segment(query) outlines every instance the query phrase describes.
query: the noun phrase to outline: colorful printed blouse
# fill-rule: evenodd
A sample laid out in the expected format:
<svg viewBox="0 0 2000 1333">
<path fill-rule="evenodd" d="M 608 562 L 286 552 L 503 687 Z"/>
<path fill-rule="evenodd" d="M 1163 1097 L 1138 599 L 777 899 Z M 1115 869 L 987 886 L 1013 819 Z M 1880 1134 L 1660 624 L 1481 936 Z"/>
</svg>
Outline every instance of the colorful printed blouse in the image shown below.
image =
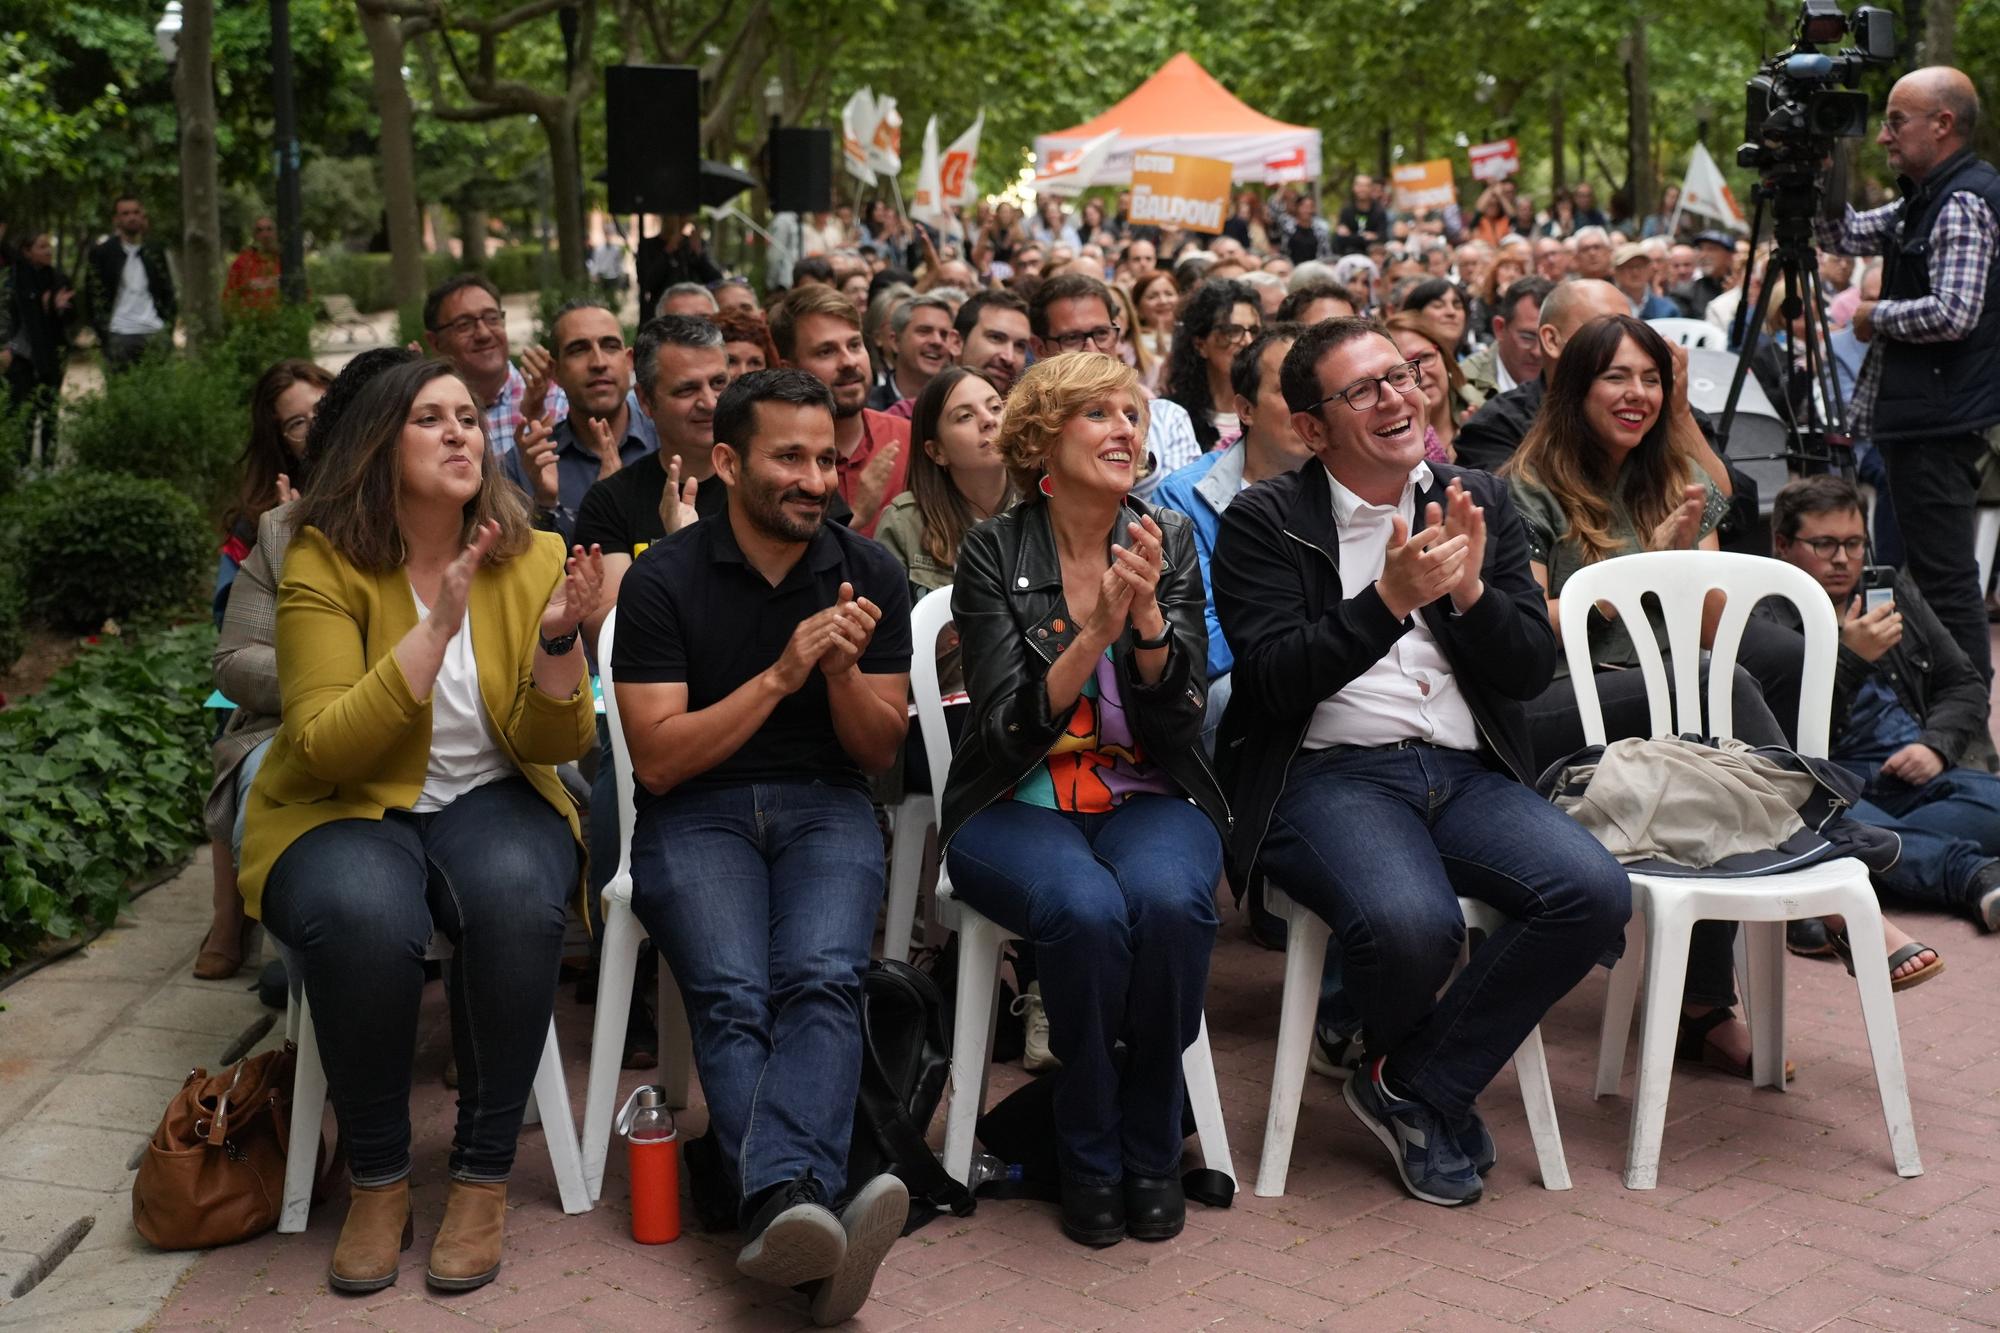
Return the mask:
<svg viewBox="0 0 2000 1333">
<path fill-rule="evenodd" d="M 1111 812 L 1132 796 L 1146 793 L 1180 795 L 1178 784 L 1160 767 L 1147 759 L 1132 730 L 1122 704 L 1121 687 L 1111 653 L 1107 650 L 1083 687 L 1063 734 L 1052 746 L 1047 757 L 1015 786 L 1012 799 L 1049 809 L 1086 814 Z"/>
</svg>

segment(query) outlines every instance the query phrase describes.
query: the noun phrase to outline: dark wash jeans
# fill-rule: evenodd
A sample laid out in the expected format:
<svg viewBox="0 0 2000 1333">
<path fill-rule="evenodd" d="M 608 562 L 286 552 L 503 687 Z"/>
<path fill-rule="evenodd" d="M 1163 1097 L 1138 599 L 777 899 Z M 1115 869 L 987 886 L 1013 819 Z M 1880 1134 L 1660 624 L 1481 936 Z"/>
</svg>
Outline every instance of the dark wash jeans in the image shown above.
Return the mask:
<svg viewBox="0 0 2000 1333">
<path fill-rule="evenodd" d="M 664 956 L 685 999 L 700 1079 L 717 1141 L 747 1203 L 774 1186 L 812 1174 L 831 1200 L 843 1195 L 861 1061 L 860 986 L 885 885 L 883 846 L 867 796 L 858 790 L 811 781 L 679 790 L 641 810 L 633 839 L 634 911 Z"/>
<path fill-rule="evenodd" d="M 1115 1184 L 1125 1176 L 1175 1177 L 1182 1153 L 1185 1094 L 1181 1055 L 1198 1034 L 1217 919 L 1213 896 L 1221 871 L 1222 845 L 1214 826 L 1198 807 L 1178 797 L 1146 793 L 1105 814 L 1070 814 L 1011 800 L 998 800 L 975 815 L 954 835 L 945 855 L 954 891 L 963 902 L 1032 944 L 1050 1028 L 1050 1051 L 1061 1060 L 1053 1096 L 1060 1165 L 1076 1184 Z M 1122 1038 L 1127 1048 L 1122 1077 L 1113 1050 Z"/>
<path fill-rule="evenodd" d="M 1964 914 L 1976 908 L 1973 876 L 2000 854 L 2000 778 L 1981 770 L 1953 767 L 1919 787 L 1878 776 L 1852 814 L 1862 822 L 1896 831 L 1902 838 L 1902 853 L 1893 868 L 1874 877 L 1879 886 L 1901 897 Z"/>
<path fill-rule="evenodd" d="M 1389 1077 L 1444 1114 L 1462 1116 L 1543 1016 L 1620 937 L 1630 916 L 1630 885 L 1624 870 L 1583 828 L 1529 789 L 1466 752 L 1412 744 L 1404 748 L 1341 747 L 1300 753 L 1293 761 L 1263 845 L 1260 864 L 1280 888 L 1329 922 L 1343 956 L 1343 990 L 1361 1017 L 1370 1056 L 1387 1056 Z M 1440 997 L 1465 937 L 1458 895 L 1487 901 L 1511 919 L 1481 945 Z"/>
<path fill-rule="evenodd" d="M 425 951 L 435 929 L 451 940 L 455 951 L 446 972 L 460 1091 L 450 1170 L 455 1180 L 496 1181 L 509 1177 L 525 1105 L 543 1052 L 553 1005 L 566 913 L 577 879 L 577 848 L 564 819 L 521 777 L 477 787 L 437 812 L 388 811 L 382 820 L 344 819 L 312 829 L 284 850 L 270 873 L 263 897 L 263 922 L 302 964 L 317 1040 L 355 1184 L 392 1184 L 410 1170 L 409 1097 Z"/>
</svg>

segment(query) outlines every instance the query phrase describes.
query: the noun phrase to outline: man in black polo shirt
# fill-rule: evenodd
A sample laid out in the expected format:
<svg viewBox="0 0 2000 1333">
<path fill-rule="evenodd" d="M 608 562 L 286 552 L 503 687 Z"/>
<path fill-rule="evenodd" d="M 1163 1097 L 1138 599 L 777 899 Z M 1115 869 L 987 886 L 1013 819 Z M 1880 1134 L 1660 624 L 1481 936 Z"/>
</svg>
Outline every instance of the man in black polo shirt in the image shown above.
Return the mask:
<svg viewBox="0 0 2000 1333">
<path fill-rule="evenodd" d="M 650 546 L 623 577 L 612 667 L 638 791 L 633 853 L 634 911 L 667 957 L 690 1014 L 696 1060 L 719 1149 L 741 1187 L 740 1215 L 749 1238 L 736 1263 L 742 1273 L 783 1286 L 813 1283 L 812 1317 L 825 1326 L 855 1314 L 907 1216 L 908 1190 L 891 1175 L 859 1183 L 839 1217 L 861 1060 L 860 982 L 885 881 L 882 851 L 864 775 L 888 769 L 904 744 L 910 636 L 906 574 L 884 549 L 825 518 L 838 483 L 833 396 L 812 374 L 790 369 L 749 373 L 728 386 L 715 410 L 716 469 L 728 491 L 725 513 L 686 526 Z"/>
</svg>

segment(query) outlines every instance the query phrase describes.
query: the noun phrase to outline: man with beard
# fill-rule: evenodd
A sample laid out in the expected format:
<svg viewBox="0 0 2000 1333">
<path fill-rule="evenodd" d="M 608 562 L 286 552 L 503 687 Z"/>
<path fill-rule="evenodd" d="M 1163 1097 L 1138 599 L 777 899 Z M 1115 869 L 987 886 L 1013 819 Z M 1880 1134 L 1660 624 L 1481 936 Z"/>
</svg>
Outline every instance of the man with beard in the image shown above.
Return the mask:
<svg viewBox="0 0 2000 1333">
<path fill-rule="evenodd" d="M 853 511 L 852 526 L 869 536 L 885 506 L 905 488 L 910 423 L 866 408 L 870 365 L 862 336 L 860 314 L 849 300 L 820 286 L 795 288 L 771 310 L 770 332 L 782 365 L 809 371 L 832 392 L 839 496 Z"/>
<path fill-rule="evenodd" d="M 632 377 L 632 357 L 615 314 L 594 300 L 582 299 L 564 304 L 551 324 L 555 346 L 553 377 L 568 398 L 569 414 L 552 428 L 546 420 L 528 423 L 522 430 L 519 450 L 505 465 L 532 498 L 541 526 L 561 533 L 567 546 L 573 542 L 578 507 L 593 484 L 654 451 L 658 442 L 636 428 L 639 413 L 629 395 Z"/>
<path fill-rule="evenodd" d="M 1027 302 L 1017 293 L 1003 288 L 982 291 L 968 299 L 958 310 L 955 325 L 960 344 L 957 365 L 979 371 L 1004 399 L 1025 369 L 1030 357 L 1031 336 Z M 916 398 L 907 398 L 890 407 L 886 414 L 908 422 L 912 416 Z"/>
<path fill-rule="evenodd" d="M 114 234 L 97 243 L 86 255 L 83 303 L 100 343 L 107 373 L 127 369 L 155 346 L 171 347 L 178 302 L 166 251 L 159 242 L 148 239 L 149 221 L 141 200 L 127 194 L 114 201 Z"/>
<path fill-rule="evenodd" d="M 715 1149 L 736 1192 L 745 1242 L 735 1266 L 749 1278 L 807 1291 L 815 1324 L 842 1323 L 864 1305 L 877 1270 L 907 1221 L 908 1191 L 892 1174 L 848 1182 L 846 1171 L 861 1064 L 861 981 L 884 888 L 884 862 L 865 775 L 890 768 L 905 742 L 910 635 L 907 575 L 884 548 L 824 519 L 839 476 L 835 396 L 817 375 L 784 368 L 745 374 L 726 388 L 715 410 L 716 468 L 729 492 L 725 514 L 686 526 L 652 546 L 624 577 L 612 671 L 635 776 L 634 912 L 664 953 L 684 996 Z"/>
</svg>

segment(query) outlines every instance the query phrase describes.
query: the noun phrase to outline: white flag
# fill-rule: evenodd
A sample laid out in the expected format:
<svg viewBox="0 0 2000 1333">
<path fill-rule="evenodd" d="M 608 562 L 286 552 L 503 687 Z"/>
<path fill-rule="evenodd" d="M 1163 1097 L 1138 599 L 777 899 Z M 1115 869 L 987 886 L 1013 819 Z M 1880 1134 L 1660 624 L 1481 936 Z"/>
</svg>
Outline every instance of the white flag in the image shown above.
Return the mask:
<svg viewBox="0 0 2000 1333">
<path fill-rule="evenodd" d="M 897 109 L 897 99 L 887 96 L 881 96 L 874 99 L 874 117 L 868 139 L 868 166 L 878 173 L 896 177 L 901 171 L 901 133 L 902 121 Z"/>
<path fill-rule="evenodd" d="M 1680 194 L 1678 209 L 1724 222 L 1737 231 L 1748 231 L 1742 213 L 1717 165 L 1703 143 L 1697 142 L 1691 152 L 1688 170 Z"/>
<path fill-rule="evenodd" d="M 909 209 L 911 217 L 937 224 L 941 224 L 946 216 L 941 185 L 937 119 L 934 113 L 929 119 L 923 136 L 921 161 L 914 194 Z"/>
<path fill-rule="evenodd" d="M 1116 143 L 1119 131 L 1114 129 L 1105 132 L 1074 149 L 1059 150 L 1051 153 L 1049 162 L 1039 165 L 1032 189 L 1036 194 L 1077 195 L 1090 187 Z"/>
<path fill-rule="evenodd" d="M 863 87 L 851 96 L 842 112 L 843 158 L 847 171 L 858 178 L 864 185 L 873 186 L 876 182 L 876 174 L 870 165 L 868 148 L 876 120 L 875 102 L 871 89 Z"/>
<path fill-rule="evenodd" d="M 983 107 L 971 125 L 945 150 L 940 161 L 940 181 L 942 202 L 946 208 L 971 206 L 975 201 L 977 193 L 974 176 L 983 126 Z"/>
</svg>

